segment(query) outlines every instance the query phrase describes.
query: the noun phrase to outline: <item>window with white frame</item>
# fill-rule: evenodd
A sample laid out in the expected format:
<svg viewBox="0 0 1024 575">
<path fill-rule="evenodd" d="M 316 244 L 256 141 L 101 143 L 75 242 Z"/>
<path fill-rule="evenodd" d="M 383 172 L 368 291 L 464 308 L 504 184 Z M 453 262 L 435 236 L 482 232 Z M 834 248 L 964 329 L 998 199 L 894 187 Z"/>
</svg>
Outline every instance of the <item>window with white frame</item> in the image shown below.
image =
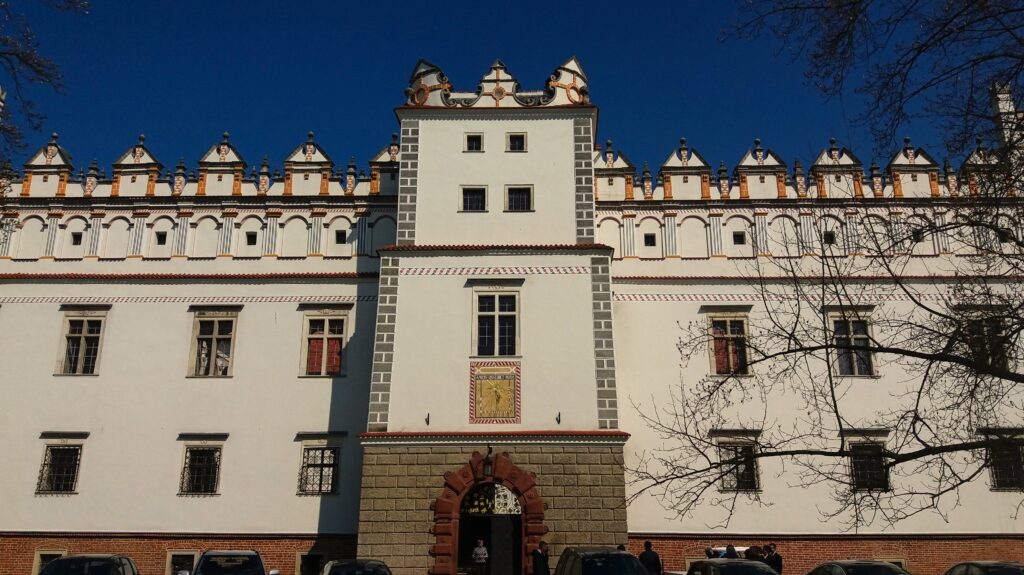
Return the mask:
<svg viewBox="0 0 1024 575">
<path fill-rule="evenodd" d="M 867 317 L 855 316 L 851 317 L 843 314 L 831 314 L 830 319 L 836 353 L 836 374 L 846 376 L 874 376 L 875 372 L 871 350 L 872 340 L 870 332 L 871 327 Z"/>
<path fill-rule="evenodd" d="M 348 316 L 348 307 L 308 309 L 304 312 L 301 358 L 302 374 L 308 376 L 335 376 L 342 375 L 345 367 L 344 355 L 347 338 Z"/>
<path fill-rule="evenodd" d="M 44 457 L 39 473 L 37 484 L 36 493 L 43 494 L 71 494 L 76 492 L 83 445 L 79 443 L 68 443 L 65 438 L 59 443 L 45 445 Z"/>
<path fill-rule="evenodd" d="M 64 306 L 63 331 L 60 356 L 56 373 L 64 375 L 93 375 L 97 373 L 102 342 L 103 328 L 110 306 Z"/>
<path fill-rule="evenodd" d="M 228 377 L 232 376 L 233 352 L 238 316 L 242 306 L 216 308 L 194 307 L 192 310 L 194 314 L 193 333 L 190 357 L 189 375 L 193 377 Z"/>
<path fill-rule="evenodd" d="M 478 291 L 474 293 L 475 343 L 475 355 L 480 356 L 516 356 L 518 351 L 518 333 L 519 293 L 515 291 L 500 291 L 496 292 Z"/>
<path fill-rule="evenodd" d="M 483 152 L 483 133 L 467 133 L 465 136 L 464 152 Z"/>
<path fill-rule="evenodd" d="M 761 433 L 757 430 L 735 430 L 731 431 L 715 430 L 711 435 L 719 437 L 717 444 L 721 469 L 721 491 L 757 491 L 759 487 L 759 476 L 756 456 L 756 437 Z"/>
<path fill-rule="evenodd" d="M 528 212 L 533 210 L 533 190 L 532 186 L 508 186 L 506 189 L 506 211 L 511 212 Z"/>
<path fill-rule="evenodd" d="M 221 459 L 223 446 L 226 436 L 221 434 L 209 439 L 200 438 L 201 434 L 190 434 L 182 437 L 187 437 L 184 449 L 184 456 L 179 485 L 179 495 L 214 495 L 218 493 L 221 470 Z"/>
<path fill-rule="evenodd" d="M 710 325 L 713 371 L 715 375 L 744 375 L 749 373 L 746 327 L 746 316 L 726 316 L 710 317 Z"/>
<path fill-rule="evenodd" d="M 506 136 L 506 152 L 527 152 L 527 139 L 525 133 L 508 133 Z"/>
</svg>

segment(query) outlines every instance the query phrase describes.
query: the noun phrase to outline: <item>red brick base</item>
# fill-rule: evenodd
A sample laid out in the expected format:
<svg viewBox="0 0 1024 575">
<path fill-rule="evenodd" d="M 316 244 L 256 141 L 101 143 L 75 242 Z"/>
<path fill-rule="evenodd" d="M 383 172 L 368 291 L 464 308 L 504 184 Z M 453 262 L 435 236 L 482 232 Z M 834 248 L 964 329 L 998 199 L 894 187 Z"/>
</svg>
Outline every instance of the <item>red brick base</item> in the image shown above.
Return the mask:
<svg viewBox="0 0 1024 575">
<path fill-rule="evenodd" d="M 356 535 L 233 535 L 185 534 L 181 535 L 151 534 L 0 533 L 0 575 L 33 575 L 32 570 L 37 550 L 65 551 L 69 554 L 94 553 L 113 553 L 129 555 L 135 562 L 141 575 L 164 575 L 168 572 L 169 551 L 199 551 L 211 549 L 251 549 L 260 552 L 267 570 L 279 568 L 281 575 L 296 575 L 296 566 L 299 552 L 322 555 L 325 560 L 354 558 L 356 554 Z"/>
<path fill-rule="evenodd" d="M 1024 535 L 988 536 L 935 535 L 921 536 L 906 535 L 892 536 L 839 535 L 819 536 L 739 535 L 685 536 L 630 534 L 630 551 L 637 554 L 643 550 L 643 542 L 650 539 L 654 550 L 658 552 L 667 571 L 685 571 L 689 560 L 703 558 L 705 547 L 731 544 L 743 547 L 774 542 L 784 562 L 784 575 L 805 575 L 816 565 L 829 560 L 850 559 L 902 560 L 906 569 L 914 575 L 943 575 L 951 565 L 968 560 L 1010 560 L 1024 562 Z"/>
</svg>

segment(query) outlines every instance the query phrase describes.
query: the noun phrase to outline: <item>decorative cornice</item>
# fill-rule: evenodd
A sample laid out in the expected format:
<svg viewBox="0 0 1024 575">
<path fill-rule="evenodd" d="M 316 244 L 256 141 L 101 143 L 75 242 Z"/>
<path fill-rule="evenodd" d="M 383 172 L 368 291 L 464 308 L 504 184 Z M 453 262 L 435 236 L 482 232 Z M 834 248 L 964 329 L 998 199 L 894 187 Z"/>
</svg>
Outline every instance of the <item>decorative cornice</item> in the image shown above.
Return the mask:
<svg viewBox="0 0 1024 575">
<path fill-rule="evenodd" d="M 238 280 L 289 279 L 377 279 L 379 274 L 372 272 L 280 272 L 278 273 L 218 273 L 210 274 L 188 273 L 133 273 L 117 274 L 95 273 L 0 273 L 0 280 L 9 281 L 64 280 L 98 280 L 103 281 L 136 280 L 140 281 L 195 280 Z"/>
<path fill-rule="evenodd" d="M 541 444 L 612 445 L 623 445 L 631 434 L 616 430 L 572 431 L 543 430 L 525 430 L 521 431 L 501 431 L 487 432 L 465 431 L 437 432 L 367 432 L 359 434 L 363 446 L 384 445 L 393 446 L 410 445 L 472 445 L 488 443 Z"/>
</svg>

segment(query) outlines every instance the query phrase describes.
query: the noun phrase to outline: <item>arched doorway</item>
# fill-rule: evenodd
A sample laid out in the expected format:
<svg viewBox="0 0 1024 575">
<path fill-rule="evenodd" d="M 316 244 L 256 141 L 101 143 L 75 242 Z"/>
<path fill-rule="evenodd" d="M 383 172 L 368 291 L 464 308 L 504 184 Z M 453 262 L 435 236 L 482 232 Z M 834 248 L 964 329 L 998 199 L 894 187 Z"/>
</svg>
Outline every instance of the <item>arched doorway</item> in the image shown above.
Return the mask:
<svg viewBox="0 0 1024 575">
<path fill-rule="evenodd" d="M 436 540 L 430 551 L 434 560 L 430 571 L 431 575 L 457 575 L 462 558 L 469 555 L 462 550 L 466 544 L 471 551 L 481 530 L 491 529 L 491 537 L 483 536 L 491 557 L 491 575 L 528 575 L 532 573 L 532 563 L 526 559 L 547 532 L 544 522 L 545 506 L 536 487 L 534 475 L 516 466 L 506 452 L 491 457 L 489 449 L 487 457 L 475 451 L 468 462 L 459 469 L 444 473 L 445 484 L 441 494 L 433 503 L 434 523 L 431 530 Z M 509 552 L 512 556 L 512 562 L 505 571 L 493 571 L 498 567 L 495 552 L 495 529 L 502 547 L 498 554 Z M 489 509 L 476 504 L 492 501 L 495 510 L 503 513 L 473 513 L 473 509 Z M 516 520 L 509 517 L 518 517 L 518 539 L 514 539 Z M 468 500 L 466 513 L 463 517 L 463 502 Z M 474 537 L 467 543 L 462 542 L 464 537 Z"/>
<path fill-rule="evenodd" d="M 460 507 L 459 530 L 458 571 L 472 573 L 473 566 L 472 553 L 478 540 L 482 540 L 489 551 L 489 567 L 487 575 L 520 575 L 523 554 L 522 519 L 522 510 L 517 496 L 501 484 L 491 483 L 480 483 L 464 496 Z"/>
</svg>

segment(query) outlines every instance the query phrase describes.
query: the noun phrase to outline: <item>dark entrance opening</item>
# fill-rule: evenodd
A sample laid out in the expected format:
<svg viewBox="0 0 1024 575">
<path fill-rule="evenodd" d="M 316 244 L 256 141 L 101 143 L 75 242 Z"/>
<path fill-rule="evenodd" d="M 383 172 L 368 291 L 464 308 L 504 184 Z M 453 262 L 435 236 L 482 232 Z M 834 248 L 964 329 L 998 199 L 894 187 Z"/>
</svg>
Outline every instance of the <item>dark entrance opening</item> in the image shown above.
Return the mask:
<svg viewBox="0 0 1024 575">
<path fill-rule="evenodd" d="M 484 483 L 473 488 L 463 499 L 460 511 L 458 541 L 458 571 L 472 575 L 519 575 L 523 572 L 522 559 L 524 555 L 522 513 L 518 497 L 506 487 L 493 483 Z M 483 540 L 489 556 L 485 573 L 478 574 L 473 559 L 473 552 L 478 540 Z"/>
</svg>

